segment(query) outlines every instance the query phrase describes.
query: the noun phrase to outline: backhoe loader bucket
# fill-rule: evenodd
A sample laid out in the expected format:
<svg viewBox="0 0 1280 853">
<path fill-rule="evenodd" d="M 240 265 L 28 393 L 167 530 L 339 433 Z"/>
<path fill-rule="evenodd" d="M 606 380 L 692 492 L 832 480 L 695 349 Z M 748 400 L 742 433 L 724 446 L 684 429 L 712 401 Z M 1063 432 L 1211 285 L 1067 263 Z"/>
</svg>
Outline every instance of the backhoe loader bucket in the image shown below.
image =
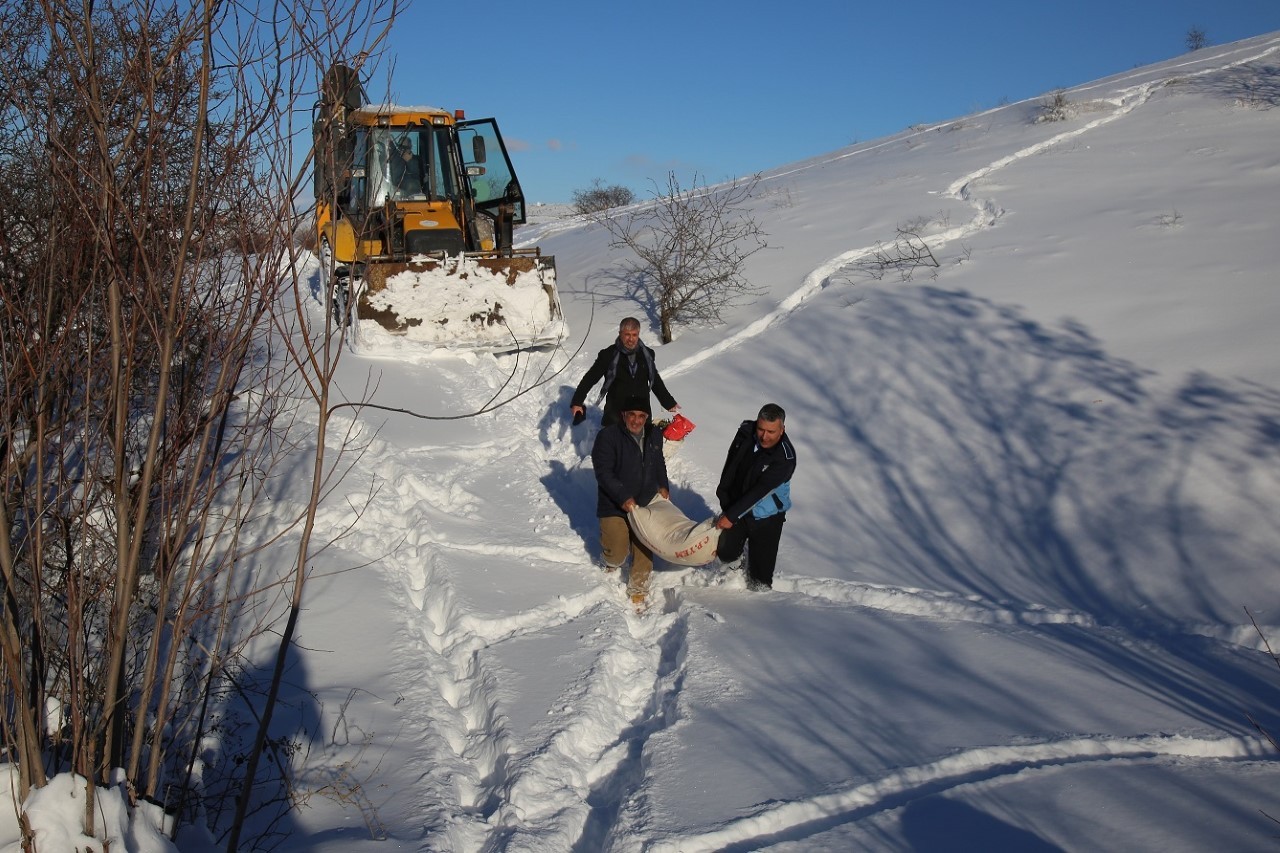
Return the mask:
<svg viewBox="0 0 1280 853">
<path fill-rule="evenodd" d="M 441 259 L 419 259 L 403 263 L 377 262 L 367 264 L 355 311 L 362 339 L 371 342 L 386 334 L 400 338 L 400 349 L 407 342 L 426 347 L 500 352 L 559 343 L 567 333 L 556 288 L 554 257 L 531 254 L 498 255 L 470 253 Z"/>
</svg>

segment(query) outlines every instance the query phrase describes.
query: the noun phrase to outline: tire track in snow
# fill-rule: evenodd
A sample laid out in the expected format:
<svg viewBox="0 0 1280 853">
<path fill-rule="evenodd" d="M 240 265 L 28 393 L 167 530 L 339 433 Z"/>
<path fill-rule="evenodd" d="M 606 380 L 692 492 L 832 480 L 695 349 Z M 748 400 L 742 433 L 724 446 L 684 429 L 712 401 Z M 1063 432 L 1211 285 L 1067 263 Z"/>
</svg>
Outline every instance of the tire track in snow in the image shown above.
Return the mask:
<svg viewBox="0 0 1280 853">
<path fill-rule="evenodd" d="M 791 592 L 838 605 L 853 605 L 897 614 L 944 621 L 1006 626 L 1068 625 L 1090 630 L 1129 630 L 1121 626 L 1101 624 L 1090 614 L 1031 603 L 1001 602 L 993 601 L 974 595 L 818 577 L 783 575 L 775 580 L 774 591 Z M 1280 626 L 1244 624 L 1233 625 L 1190 623 L 1165 625 L 1157 632 L 1163 636 L 1191 636 L 1207 638 L 1228 645 L 1256 651 L 1268 651 L 1264 637 L 1280 635 Z"/>
<path fill-rule="evenodd" d="M 979 596 L 826 578 L 784 576 L 775 581 L 775 590 L 789 591 L 842 605 L 854 605 L 904 615 L 925 617 L 930 619 L 993 625 L 1073 625 L 1086 628 L 1097 628 L 1096 622 L 1090 615 L 1035 605 L 1019 606 L 988 601 Z"/>
<path fill-rule="evenodd" d="M 975 214 L 968 223 L 924 238 L 925 244 L 935 252 L 949 244 L 996 225 L 1005 212 L 995 201 L 972 197 L 971 187 L 977 181 L 1013 164 L 1120 119 L 1145 103 L 1154 92 L 1174 82 L 1209 75 L 1263 59 L 1280 50 L 1280 44 L 1273 44 L 1225 64 L 1149 81 L 1119 91 L 1106 101 L 1116 104 L 1115 110 L 1078 128 L 1066 131 L 999 159 L 956 180 L 942 193 L 943 197 L 964 201 L 975 207 Z M 742 345 L 788 317 L 831 282 L 833 276 L 882 248 L 880 243 L 843 252 L 826 261 L 806 275 L 800 286 L 769 312 L 732 335 L 664 369 L 664 376 L 680 376 L 705 361 Z M 881 145 L 841 155 L 838 159 L 864 153 Z M 882 145 L 901 143 L 900 138 Z M 934 128 L 919 131 L 923 135 Z"/>
<path fill-rule="evenodd" d="M 656 606 L 643 618 L 632 613 L 617 575 L 605 576 L 584 557 L 581 537 L 570 528 L 569 519 L 548 514 L 534 532 L 521 528 L 506 543 L 493 536 L 511 524 L 486 515 L 495 512 L 467 483 L 496 468 L 507 470 L 509 483 L 549 502 L 541 480 L 557 461 L 567 470 L 579 465 L 578 453 L 569 439 L 540 445 L 527 429 L 545 403 L 530 395 L 498 411 L 500 440 L 461 446 L 400 448 L 376 439 L 367 458 L 378 460 L 372 475 L 384 484 L 347 540 L 351 547 L 378 560 L 382 571 L 403 589 L 404 618 L 414 640 L 411 648 L 393 650 L 414 728 L 421 733 L 412 761 L 421 768 L 416 789 L 427 847 L 464 851 L 569 849 L 585 834 L 606 839 L 621 803 L 640 778 L 639 761 L 644 739 L 663 725 L 681 678 L 686 620 L 671 607 Z M 586 666 L 556 699 L 537 743 L 520 747 L 508 729 L 500 673 L 493 652 L 504 643 L 597 615 L 612 624 Z M 588 582 L 583 590 L 498 616 L 475 613 L 455 588 L 450 573 L 456 558 L 477 556 L 503 561 L 580 565 Z M 335 508 L 329 521 L 337 526 L 346 516 Z"/>
<path fill-rule="evenodd" d="M 811 798 L 767 806 L 753 814 L 706 832 L 662 839 L 643 848 L 654 853 L 701 853 L 705 851 L 745 851 L 785 841 L 797 841 L 874 813 L 903 807 L 912 801 L 976 783 L 1043 768 L 1055 768 L 1099 762 L 1135 762 L 1164 757 L 1213 760 L 1254 758 L 1270 755 L 1272 748 L 1265 739 L 1234 737 L 1215 739 L 1157 735 L 1131 738 L 1076 737 L 1038 744 L 985 747 L 967 750 L 925 765 L 901 768 L 877 780 Z"/>
<path fill-rule="evenodd" d="M 494 818 L 493 848 L 508 851 L 541 851 L 549 849 L 597 849 L 609 836 L 622 803 L 642 778 L 639 762 L 645 739 L 668 723 L 682 679 L 687 617 L 680 613 L 676 595 L 654 604 L 644 616 L 633 613 L 618 574 L 605 575 L 578 552 L 574 558 L 592 578 L 591 589 L 580 597 L 594 601 L 613 626 L 593 635 L 602 639 L 590 663 L 556 699 L 548 728 L 549 735 L 537 746 L 509 756 L 505 782 Z M 571 437 L 553 439 L 533 454 L 517 426 L 535 421 L 546 403 L 527 396 L 506 409 L 503 416 L 512 423 L 513 446 L 519 446 L 530 464 L 530 480 L 537 483 L 554 462 L 564 470 L 575 470 L 582 461 Z M 497 643 L 518 626 L 542 624 L 567 612 L 562 604 L 541 606 L 494 622 L 467 616 L 459 620 Z M 568 519 L 561 519 L 560 525 L 580 550 L 581 538 L 568 529 Z"/>
</svg>

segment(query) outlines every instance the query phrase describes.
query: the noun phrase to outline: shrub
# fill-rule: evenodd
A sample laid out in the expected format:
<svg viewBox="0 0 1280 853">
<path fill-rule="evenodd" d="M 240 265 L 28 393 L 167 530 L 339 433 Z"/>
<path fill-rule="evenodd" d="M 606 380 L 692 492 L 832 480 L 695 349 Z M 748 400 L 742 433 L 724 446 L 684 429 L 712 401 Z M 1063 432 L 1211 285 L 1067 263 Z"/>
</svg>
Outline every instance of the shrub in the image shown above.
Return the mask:
<svg viewBox="0 0 1280 853">
<path fill-rule="evenodd" d="M 1036 118 L 1036 122 L 1054 122 L 1068 120 L 1071 116 L 1071 104 L 1064 90 L 1058 89 L 1045 96 L 1040 103 L 1040 112 Z"/>
<path fill-rule="evenodd" d="M 635 195 L 633 191 L 620 185 L 604 186 L 602 179 L 595 179 L 588 190 L 574 190 L 572 200 L 574 212 L 580 215 L 588 215 L 609 209 L 629 205 L 635 201 Z"/>
</svg>

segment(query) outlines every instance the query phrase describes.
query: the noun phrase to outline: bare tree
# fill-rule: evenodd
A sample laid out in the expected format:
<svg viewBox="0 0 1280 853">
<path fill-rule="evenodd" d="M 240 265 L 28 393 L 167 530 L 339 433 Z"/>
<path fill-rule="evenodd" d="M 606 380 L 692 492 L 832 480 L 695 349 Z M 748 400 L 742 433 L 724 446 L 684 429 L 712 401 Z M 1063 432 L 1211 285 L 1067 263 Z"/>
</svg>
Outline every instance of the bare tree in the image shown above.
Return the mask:
<svg viewBox="0 0 1280 853">
<path fill-rule="evenodd" d="M 611 233 L 611 247 L 629 249 L 635 256 L 623 261 L 626 273 L 652 285 L 663 343 L 672 342 L 674 325 L 681 322 L 719 323 L 723 310 L 760 293 L 743 275 L 747 259 L 767 246 L 767 236 L 748 208 L 760 180 L 759 175 L 715 187 L 702 186 L 695 174 L 691 187 L 683 189 L 674 173 L 669 173 L 665 189 L 654 188 L 654 201 L 633 211 L 597 215 L 596 220 Z"/>
<path fill-rule="evenodd" d="M 1203 48 L 1208 45 L 1207 33 L 1202 27 L 1196 26 L 1192 26 L 1187 31 L 1184 42 L 1188 51 L 1195 51 Z"/>
<path fill-rule="evenodd" d="M 281 359 L 271 345 L 285 333 L 282 297 L 294 291 L 302 260 L 291 239 L 304 165 L 292 163 L 291 92 L 314 91 L 329 60 L 376 44 L 394 17 L 395 1 L 294 3 L 162 2 L 40 0 L 0 7 L 9 56 L 0 70 L 0 680 L 7 698 L 0 710 L 2 747 L 19 766 L 22 798 L 50 772 L 75 772 L 92 788 L 125 779 L 129 796 L 208 806 L 210 780 L 191 774 L 197 749 L 233 696 L 247 691 L 247 642 L 275 626 L 255 614 L 282 580 L 253 573 L 253 555 L 296 526 L 303 533 L 290 598 L 297 599 L 311 548 L 315 505 L 340 475 L 324 428 L 291 429 L 300 413 L 296 387 L 326 396 L 335 360 Z M 272 487 L 270 474 L 300 441 L 315 442 L 313 505 L 294 518 L 273 517 L 257 507 Z M 255 780 L 228 762 L 225 792 Z M 83 829 L 93 835 L 95 815 L 87 809 Z"/>
</svg>

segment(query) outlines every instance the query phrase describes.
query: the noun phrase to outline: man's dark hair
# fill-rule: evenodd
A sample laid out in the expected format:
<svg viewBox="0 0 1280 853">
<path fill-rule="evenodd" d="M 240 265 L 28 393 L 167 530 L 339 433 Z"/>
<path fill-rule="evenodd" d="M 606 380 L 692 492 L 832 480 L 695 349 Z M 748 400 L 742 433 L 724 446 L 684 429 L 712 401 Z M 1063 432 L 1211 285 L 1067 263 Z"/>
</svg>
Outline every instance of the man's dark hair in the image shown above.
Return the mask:
<svg viewBox="0 0 1280 853">
<path fill-rule="evenodd" d="M 785 423 L 785 412 L 782 407 L 774 403 L 768 403 L 763 406 L 760 411 L 757 419 L 762 419 L 771 422 L 781 422 Z"/>
</svg>

